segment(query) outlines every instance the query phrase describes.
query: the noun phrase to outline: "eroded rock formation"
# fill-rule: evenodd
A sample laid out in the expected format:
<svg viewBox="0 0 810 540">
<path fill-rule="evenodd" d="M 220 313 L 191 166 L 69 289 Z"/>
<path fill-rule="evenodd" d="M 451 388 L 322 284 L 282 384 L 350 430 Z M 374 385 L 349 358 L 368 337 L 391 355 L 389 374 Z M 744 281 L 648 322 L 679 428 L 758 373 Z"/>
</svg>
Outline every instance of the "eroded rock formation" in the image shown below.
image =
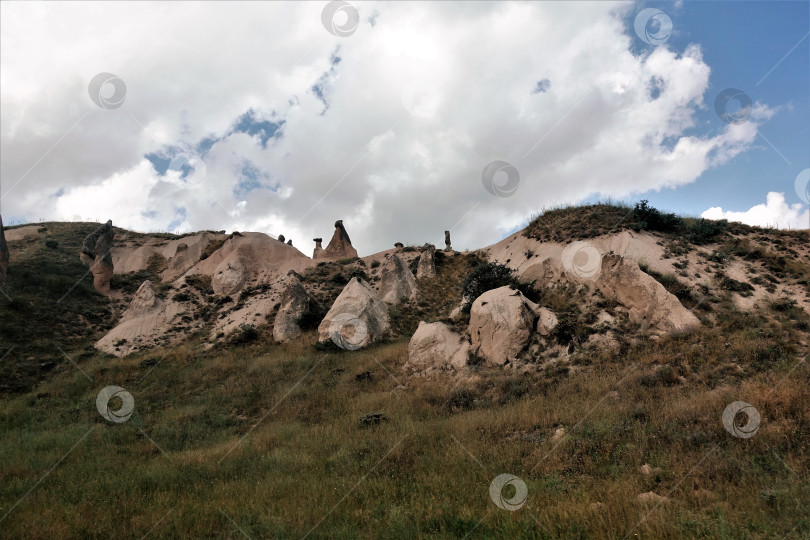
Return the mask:
<svg viewBox="0 0 810 540">
<path fill-rule="evenodd" d="M 383 338 L 390 331 L 390 321 L 387 307 L 367 282 L 355 277 L 344 288 L 318 327 L 319 341 L 324 342 L 332 341 L 341 348 L 352 350 L 358 349 Z"/>
<path fill-rule="evenodd" d="M 435 246 L 427 244 L 423 248 L 418 263 L 416 277 L 419 279 L 436 275 L 435 260 Z"/>
<path fill-rule="evenodd" d="M 335 221 L 335 231 L 326 249 L 318 253 L 317 246 L 313 258 L 321 258 L 340 259 L 357 257 L 357 251 L 352 245 L 349 236 L 344 228 L 342 220 Z"/>
<path fill-rule="evenodd" d="M 321 258 L 321 254 L 323 253 L 322 242 L 322 238 L 314 238 L 313 240 L 316 244 L 313 254 L 313 259 Z"/>
<path fill-rule="evenodd" d="M 446 230 L 444 233 L 445 239 L 445 247 L 444 251 L 448 252 L 452 252 L 453 250 L 452 245 L 451 247 L 450 233 L 451 232 Z"/>
<path fill-rule="evenodd" d="M 428 323 L 420 321 L 418 328 L 410 340 L 408 350 L 409 355 L 407 366 L 420 371 L 425 371 L 433 369 L 445 369 L 449 366 L 456 370 L 460 370 L 466 365 L 470 345 L 466 338 L 455 332 L 445 324 L 440 322 Z"/>
<path fill-rule="evenodd" d="M 281 304 L 274 320 L 273 336 L 277 342 L 286 342 L 299 336 L 302 332 L 300 323 L 312 309 L 312 300 L 296 275 L 292 273 L 288 276 L 286 285 L 281 297 Z"/>
<path fill-rule="evenodd" d="M 543 334 L 548 334 L 556 321 L 556 317 L 527 299 L 520 291 L 504 286 L 484 293 L 473 302 L 470 312 L 469 332 L 472 346 L 472 350 L 492 364 L 501 365 L 514 360 L 526 347 L 532 334 L 536 330 Z M 538 319 L 544 322 L 538 325 Z"/>
<path fill-rule="evenodd" d="M 111 253 L 114 236 L 114 232 L 112 228 L 112 221 L 108 220 L 105 224 L 101 226 L 85 238 L 80 254 L 80 259 L 90 268 L 94 278 L 94 286 L 96 290 L 105 294 L 110 291 L 110 282 L 113 276 L 114 268 Z"/>
<path fill-rule="evenodd" d="M 403 299 L 413 299 L 417 296 L 418 292 L 416 281 L 409 267 L 401 258 L 396 255 L 392 255 L 389 259 L 382 271 L 379 289 L 382 300 L 389 304 L 397 304 Z"/>
</svg>

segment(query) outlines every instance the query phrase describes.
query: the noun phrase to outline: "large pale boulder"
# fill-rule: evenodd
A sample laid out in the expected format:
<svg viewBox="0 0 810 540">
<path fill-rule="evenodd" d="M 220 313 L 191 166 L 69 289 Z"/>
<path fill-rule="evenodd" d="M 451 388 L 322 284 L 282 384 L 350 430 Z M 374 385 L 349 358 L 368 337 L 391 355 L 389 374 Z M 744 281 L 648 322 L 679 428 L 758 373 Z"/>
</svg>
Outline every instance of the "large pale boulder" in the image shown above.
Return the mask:
<svg viewBox="0 0 810 540">
<path fill-rule="evenodd" d="M 356 249 L 352 245 L 349 236 L 344 227 L 342 219 L 335 222 L 335 231 L 327 247 L 321 251 L 317 250 L 319 243 L 316 239 L 316 249 L 313 254 L 313 258 L 318 259 L 322 258 L 333 259 L 353 258 L 358 256 Z"/>
<path fill-rule="evenodd" d="M 418 328 L 410 340 L 408 349 L 409 355 L 407 366 L 417 370 L 423 371 L 433 369 L 443 369 L 450 366 L 458 371 L 466 365 L 470 345 L 468 341 L 445 324 L 440 322 L 428 323 L 420 321 Z"/>
<path fill-rule="evenodd" d="M 436 275 L 435 260 L 435 246 L 428 244 L 423 247 L 418 263 L 416 277 L 420 279 L 422 278 L 434 276 Z"/>
<path fill-rule="evenodd" d="M 650 275 L 642 271 L 634 260 L 608 253 L 602 259 L 600 276 L 594 283 L 606 298 L 613 299 L 627 308 L 630 320 L 642 325 L 643 330 L 649 329 L 663 333 L 672 334 L 683 333 L 701 325 L 697 317 L 683 306 L 675 296 L 670 293 Z"/>
<path fill-rule="evenodd" d="M 300 321 L 311 311 L 312 301 L 299 279 L 292 273 L 287 280 L 286 286 L 281 296 L 281 304 L 274 320 L 273 336 L 277 342 L 286 342 L 301 335 Z"/>
<path fill-rule="evenodd" d="M 0 284 L 4 283 L 7 272 L 9 260 L 9 252 L 2 220 L 2 216 L 0 216 Z"/>
<path fill-rule="evenodd" d="M 114 232 L 112 226 L 112 221 L 108 220 L 105 224 L 101 226 L 85 238 L 80 253 L 80 258 L 90 269 L 93 275 L 94 287 L 97 291 L 107 294 L 110 290 L 110 282 L 114 272 L 113 260 L 111 254 L 113 246 Z"/>
<path fill-rule="evenodd" d="M 520 291 L 504 286 L 484 293 L 473 302 L 470 312 L 469 334 L 471 338 L 472 350 L 492 364 L 502 365 L 515 359 L 526 347 L 535 328 L 539 310 L 538 306 L 526 298 Z"/>
<path fill-rule="evenodd" d="M 383 338 L 390 331 L 390 323 L 387 305 L 377 295 L 373 289 L 367 282 L 355 277 L 344 288 L 319 326 L 318 330 L 320 342 L 326 342 L 331 340 L 340 347 L 351 350 L 358 349 Z"/>
<path fill-rule="evenodd" d="M 384 302 L 391 304 L 397 304 L 403 299 L 414 299 L 418 294 L 418 290 L 415 278 L 409 267 L 401 258 L 396 255 L 391 255 L 382 272 L 379 286 L 380 296 Z"/>
<path fill-rule="evenodd" d="M 217 268 L 212 278 L 212 289 L 218 294 L 229 295 L 241 289 L 246 280 L 246 268 L 241 260 L 236 259 L 234 260 L 224 260 Z"/>
</svg>

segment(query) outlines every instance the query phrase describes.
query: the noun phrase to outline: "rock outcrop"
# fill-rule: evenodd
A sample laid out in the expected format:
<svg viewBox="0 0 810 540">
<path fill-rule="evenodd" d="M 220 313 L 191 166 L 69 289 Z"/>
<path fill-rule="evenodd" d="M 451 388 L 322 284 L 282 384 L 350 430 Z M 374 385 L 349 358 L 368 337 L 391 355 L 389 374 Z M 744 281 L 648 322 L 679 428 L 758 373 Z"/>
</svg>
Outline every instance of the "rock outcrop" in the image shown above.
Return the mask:
<svg viewBox="0 0 810 540">
<path fill-rule="evenodd" d="M 2 220 L 2 216 L 0 216 L 0 285 L 4 284 L 7 272 L 9 261 L 9 252 Z"/>
<path fill-rule="evenodd" d="M 147 280 L 143 282 L 134 296 L 128 308 L 123 314 L 120 323 L 95 344 L 96 348 L 108 353 L 121 357 L 144 347 L 156 345 L 160 336 L 166 335 L 165 329 L 171 327 L 172 320 L 184 310 L 183 305 L 172 301 L 160 299 L 151 281 Z"/>
<path fill-rule="evenodd" d="M 416 277 L 420 279 L 422 278 L 434 276 L 436 275 L 435 260 L 435 246 L 427 244 L 423 248 L 418 263 Z"/>
<path fill-rule="evenodd" d="M 404 246 L 404 244 L 400 242 L 396 242 L 394 245 L 395 248 L 398 249 L 398 250 L 403 248 Z"/>
<path fill-rule="evenodd" d="M 418 328 L 410 340 L 408 350 L 409 355 L 407 366 L 420 371 L 427 371 L 435 369 L 445 369 L 449 366 L 456 370 L 460 370 L 466 365 L 470 345 L 466 338 L 455 332 L 445 324 L 440 322 L 428 323 L 420 321 Z"/>
<path fill-rule="evenodd" d="M 536 323 L 541 313 L 540 308 L 524 296 L 520 291 L 504 286 L 484 293 L 473 302 L 470 312 L 469 332 L 473 351 L 487 360 L 489 364 L 502 365 L 514 360 L 526 347 L 532 334 L 536 329 Z M 545 321 L 540 329 L 550 331 L 547 326 L 553 321 L 544 313 Z"/>
<path fill-rule="evenodd" d="M 445 242 L 445 247 L 444 251 L 447 252 L 452 252 L 453 250 L 452 246 L 451 245 L 450 235 L 450 231 L 446 231 L 444 232 Z"/>
<path fill-rule="evenodd" d="M 627 308 L 630 320 L 642 326 L 642 331 L 649 329 L 669 334 L 681 333 L 700 327 L 700 321 L 692 312 L 683 307 L 680 301 L 651 276 L 641 270 L 635 261 L 613 254 L 608 254 L 603 257 L 600 277 L 595 281 L 595 285 L 606 298 L 613 299 Z"/>
<path fill-rule="evenodd" d="M 320 342 L 327 342 L 331 340 L 339 347 L 350 350 L 355 350 L 377 341 L 384 337 L 390 331 L 390 323 L 387 305 L 377 295 L 370 285 L 361 279 L 354 277 L 344 288 L 319 326 L 318 330 Z"/>
<path fill-rule="evenodd" d="M 247 270 L 243 262 L 239 259 L 233 260 L 224 260 L 217 268 L 212 278 L 212 289 L 218 294 L 228 295 L 239 291 L 245 283 L 247 279 Z"/>
<path fill-rule="evenodd" d="M 277 342 L 286 342 L 297 337 L 302 333 L 300 323 L 312 310 L 312 300 L 295 274 L 291 274 L 288 278 L 285 288 L 281 296 L 281 304 L 274 320 L 273 336 Z"/>
<path fill-rule="evenodd" d="M 110 292 L 110 284 L 114 271 L 113 261 L 111 255 L 114 232 L 112 228 L 112 221 L 108 220 L 105 224 L 101 226 L 85 238 L 80 254 L 80 259 L 90 268 L 94 278 L 94 288 L 98 291 L 105 294 Z"/>
<path fill-rule="evenodd" d="M 278 241 L 282 243 L 286 242 L 285 241 L 285 236 L 282 234 L 281 233 L 278 237 Z"/>
<path fill-rule="evenodd" d="M 392 255 L 389 259 L 382 271 L 379 288 L 380 296 L 385 303 L 392 304 L 397 304 L 403 299 L 414 299 L 418 294 L 418 290 L 415 278 L 409 267 L 401 258 L 396 255 Z"/>
<path fill-rule="evenodd" d="M 317 240 L 316 241 L 316 249 L 313 258 L 324 258 L 335 259 L 352 258 L 358 256 L 356 249 L 352 246 L 351 241 L 343 225 L 342 219 L 335 222 L 335 230 L 333 236 L 328 244 L 327 248 L 318 253 Z"/>
<path fill-rule="evenodd" d="M 323 249 L 322 246 L 322 238 L 314 238 L 313 240 L 316 244 L 313 254 L 312 258 L 315 259 L 322 258 Z"/>
</svg>

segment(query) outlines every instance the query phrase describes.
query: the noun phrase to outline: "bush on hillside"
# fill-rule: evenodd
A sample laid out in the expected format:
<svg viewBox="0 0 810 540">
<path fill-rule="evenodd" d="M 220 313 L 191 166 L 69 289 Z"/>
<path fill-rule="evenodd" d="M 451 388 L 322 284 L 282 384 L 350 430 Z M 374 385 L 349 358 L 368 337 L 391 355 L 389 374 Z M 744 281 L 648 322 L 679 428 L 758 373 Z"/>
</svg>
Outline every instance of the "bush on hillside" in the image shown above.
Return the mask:
<svg viewBox="0 0 810 540">
<path fill-rule="evenodd" d="M 468 312 L 474 300 L 487 291 L 505 286 L 509 286 L 520 291 L 529 298 L 536 299 L 536 294 L 532 285 L 523 283 L 517 280 L 513 270 L 502 264 L 491 262 L 484 262 L 474 267 L 466 276 L 462 285 L 462 294 L 466 301 L 463 311 Z"/>
<path fill-rule="evenodd" d="M 691 243 L 701 245 L 709 243 L 717 236 L 724 232 L 728 223 L 727 220 L 714 221 L 701 218 L 701 219 L 692 224 L 688 231 L 688 238 Z"/>
<path fill-rule="evenodd" d="M 682 232 L 686 228 L 682 219 L 673 213 L 664 213 L 653 207 L 648 205 L 648 200 L 642 200 L 636 203 L 633 212 L 633 227 L 636 231 L 647 230 L 668 233 L 673 233 Z"/>
</svg>

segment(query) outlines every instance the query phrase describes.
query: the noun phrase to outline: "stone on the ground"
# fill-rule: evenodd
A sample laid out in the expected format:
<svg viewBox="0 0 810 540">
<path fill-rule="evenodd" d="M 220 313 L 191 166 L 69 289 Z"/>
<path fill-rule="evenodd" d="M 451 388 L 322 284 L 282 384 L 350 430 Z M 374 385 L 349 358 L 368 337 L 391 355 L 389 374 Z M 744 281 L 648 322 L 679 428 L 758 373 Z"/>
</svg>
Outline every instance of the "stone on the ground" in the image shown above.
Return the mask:
<svg viewBox="0 0 810 540">
<path fill-rule="evenodd" d="M 455 332 L 445 324 L 440 322 L 427 323 L 420 321 L 418 328 L 410 340 L 408 349 L 409 355 L 407 365 L 413 369 L 423 371 L 433 369 L 445 369 L 448 365 L 458 371 L 466 365 L 470 345 L 464 337 Z"/>
<path fill-rule="evenodd" d="M 381 339 L 387 335 L 391 328 L 387 306 L 378 296 L 372 287 L 362 279 L 354 277 L 344 288 L 318 327 L 319 341 L 324 342 L 332 341 L 341 348 L 355 350 L 366 346 Z"/>
<path fill-rule="evenodd" d="M 391 304 L 397 304 L 404 299 L 410 300 L 415 298 L 418 294 L 418 290 L 415 278 L 409 267 L 401 258 L 396 255 L 392 255 L 387 262 L 382 271 L 379 288 L 380 296 L 384 302 Z"/>
</svg>

